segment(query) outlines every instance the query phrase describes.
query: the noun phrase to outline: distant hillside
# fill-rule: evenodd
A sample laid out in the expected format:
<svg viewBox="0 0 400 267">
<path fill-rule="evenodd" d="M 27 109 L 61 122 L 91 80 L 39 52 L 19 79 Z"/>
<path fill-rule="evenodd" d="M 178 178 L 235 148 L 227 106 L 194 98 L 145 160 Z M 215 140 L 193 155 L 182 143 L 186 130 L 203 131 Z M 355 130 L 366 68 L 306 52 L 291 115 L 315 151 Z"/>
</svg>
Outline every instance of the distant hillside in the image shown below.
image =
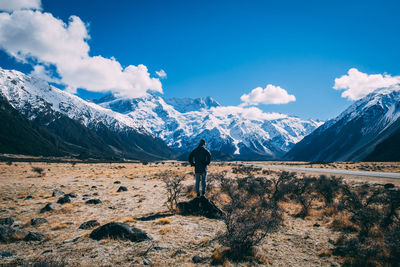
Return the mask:
<svg viewBox="0 0 400 267">
<path fill-rule="evenodd" d="M 10 140 L 10 142 L 2 141 L 1 153 L 18 153 L 34 155 L 57 155 L 98 158 L 125 158 L 143 160 L 168 159 L 174 155 L 161 139 L 155 138 L 132 119 L 121 114 L 100 107 L 54 87 L 43 81 L 30 77 L 19 72 L 0 69 L 0 94 L 4 108 L 2 116 L 5 125 L 11 125 L 6 129 L 2 129 L 3 140 Z"/>
<path fill-rule="evenodd" d="M 337 117 L 327 122 L 298 143 L 283 157 L 288 160 L 313 161 L 350 161 L 377 160 L 394 161 L 399 160 L 399 146 L 400 116 L 400 91 L 396 89 L 384 89 L 379 89 L 354 103 L 341 114 Z"/>
</svg>

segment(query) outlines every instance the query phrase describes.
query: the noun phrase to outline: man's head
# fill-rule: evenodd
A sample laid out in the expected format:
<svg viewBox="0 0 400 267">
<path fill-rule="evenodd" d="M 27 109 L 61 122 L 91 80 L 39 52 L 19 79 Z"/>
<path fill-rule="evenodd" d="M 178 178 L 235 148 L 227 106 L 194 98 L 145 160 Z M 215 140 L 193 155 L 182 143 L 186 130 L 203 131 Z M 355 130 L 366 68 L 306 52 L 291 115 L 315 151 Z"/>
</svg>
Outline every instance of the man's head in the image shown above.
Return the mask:
<svg viewBox="0 0 400 267">
<path fill-rule="evenodd" d="M 206 143 L 207 142 L 203 139 L 201 139 L 199 145 L 200 146 L 204 146 Z"/>
</svg>

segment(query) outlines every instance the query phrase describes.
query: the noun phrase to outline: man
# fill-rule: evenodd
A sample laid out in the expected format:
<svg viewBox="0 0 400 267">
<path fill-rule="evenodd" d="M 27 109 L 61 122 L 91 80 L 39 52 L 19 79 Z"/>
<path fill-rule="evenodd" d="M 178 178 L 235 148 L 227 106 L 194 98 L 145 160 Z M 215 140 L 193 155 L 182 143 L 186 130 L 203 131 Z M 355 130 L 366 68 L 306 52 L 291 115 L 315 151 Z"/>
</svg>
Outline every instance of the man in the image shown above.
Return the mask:
<svg viewBox="0 0 400 267">
<path fill-rule="evenodd" d="M 191 166 L 195 166 L 195 174 L 196 182 L 195 187 L 198 198 L 200 195 L 200 180 L 202 184 L 202 190 L 201 195 L 204 196 L 206 192 L 206 181 L 207 169 L 207 165 L 209 165 L 211 160 L 211 155 L 209 151 L 205 148 L 206 141 L 203 139 L 201 139 L 199 144 L 197 148 L 192 151 L 189 156 L 189 161 L 191 165 Z"/>
</svg>

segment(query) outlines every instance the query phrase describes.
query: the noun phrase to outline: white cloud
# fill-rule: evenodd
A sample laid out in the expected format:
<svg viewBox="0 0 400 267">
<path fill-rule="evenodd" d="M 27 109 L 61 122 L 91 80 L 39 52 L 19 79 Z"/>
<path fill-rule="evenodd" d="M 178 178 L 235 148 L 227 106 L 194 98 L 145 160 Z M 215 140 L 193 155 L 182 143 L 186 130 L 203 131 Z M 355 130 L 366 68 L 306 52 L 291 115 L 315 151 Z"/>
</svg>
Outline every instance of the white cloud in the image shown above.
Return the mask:
<svg viewBox="0 0 400 267">
<path fill-rule="evenodd" d="M 370 93 L 379 88 L 385 88 L 394 86 L 400 84 L 400 76 L 393 76 L 386 74 L 375 74 L 369 75 L 365 73 L 360 72 L 355 68 L 351 68 L 348 72 L 348 74 L 341 77 L 335 79 L 335 83 L 333 88 L 337 90 L 346 90 L 340 95 L 344 98 L 347 98 L 351 100 L 357 100 L 365 96 Z"/>
<path fill-rule="evenodd" d="M 156 71 L 157 76 L 160 78 L 166 78 L 167 76 L 166 72 L 162 69 L 160 71 Z"/>
<path fill-rule="evenodd" d="M 101 56 L 89 56 L 90 47 L 86 41 L 90 38 L 86 26 L 78 16 L 71 16 L 67 24 L 56 18 L 52 14 L 29 10 L 19 10 L 12 13 L 0 13 L 0 47 L 18 60 L 25 62 L 36 62 L 33 73 L 49 80 L 53 79 L 44 71 L 47 66 L 55 66 L 60 78 L 60 82 L 69 87 L 71 92 L 79 88 L 84 88 L 90 91 L 101 92 L 111 91 L 117 94 L 132 97 L 144 96 L 148 90 L 162 92 L 162 86 L 159 78 L 151 78 L 146 66 L 142 65 L 135 66 L 131 65 L 125 68 L 114 58 L 105 58 Z"/>
<path fill-rule="evenodd" d="M 0 0 L 0 10 L 11 12 L 16 10 L 25 9 L 41 9 L 41 0 Z"/>
<path fill-rule="evenodd" d="M 296 100 L 295 95 L 289 95 L 287 91 L 281 87 L 268 84 L 265 89 L 258 87 L 254 89 L 248 94 L 243 94 L 240 99 L 244 102 L 241 105 L 245 106 L 246 105 L 271 104 L 285 104 Z"/>
<path fill-rule="evenodd" d="M 246 118 L 250 118 L 254 120 L 274 120 L 276 119 L 287 118 L 288 116 L 284 114 L 276 113 L 268 113 L 264 112 L 258 108 L 256 107 L 252 107 L 230 106 L 220 106 L 216 107 L 212 107 L 211 109 L 213 113 L 217 116 L 221 117 L 225 117 L 229 115 L 236 114 Z"/>
</svg>

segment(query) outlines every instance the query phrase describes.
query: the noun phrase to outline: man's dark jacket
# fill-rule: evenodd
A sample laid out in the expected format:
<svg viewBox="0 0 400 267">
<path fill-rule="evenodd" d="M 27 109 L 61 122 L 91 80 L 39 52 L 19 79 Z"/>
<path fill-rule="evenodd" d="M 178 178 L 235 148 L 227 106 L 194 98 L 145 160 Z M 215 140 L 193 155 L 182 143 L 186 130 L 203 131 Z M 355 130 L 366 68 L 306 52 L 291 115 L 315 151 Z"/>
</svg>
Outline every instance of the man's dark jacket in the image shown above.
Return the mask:
<svg viewBox="0 0 400 267">
<path fill-rule="evenodd" d="M 206 172 L 207 168 L 207 165 L 209 165 L 211 160 L 211 155 L 209 151 L 204 147 L 206 146 L 199 146 L 191 152 L 189 156 L 189 161 L 192 166 L 195 166 L 195 173 L 202 173 Z"/>
</svg>

